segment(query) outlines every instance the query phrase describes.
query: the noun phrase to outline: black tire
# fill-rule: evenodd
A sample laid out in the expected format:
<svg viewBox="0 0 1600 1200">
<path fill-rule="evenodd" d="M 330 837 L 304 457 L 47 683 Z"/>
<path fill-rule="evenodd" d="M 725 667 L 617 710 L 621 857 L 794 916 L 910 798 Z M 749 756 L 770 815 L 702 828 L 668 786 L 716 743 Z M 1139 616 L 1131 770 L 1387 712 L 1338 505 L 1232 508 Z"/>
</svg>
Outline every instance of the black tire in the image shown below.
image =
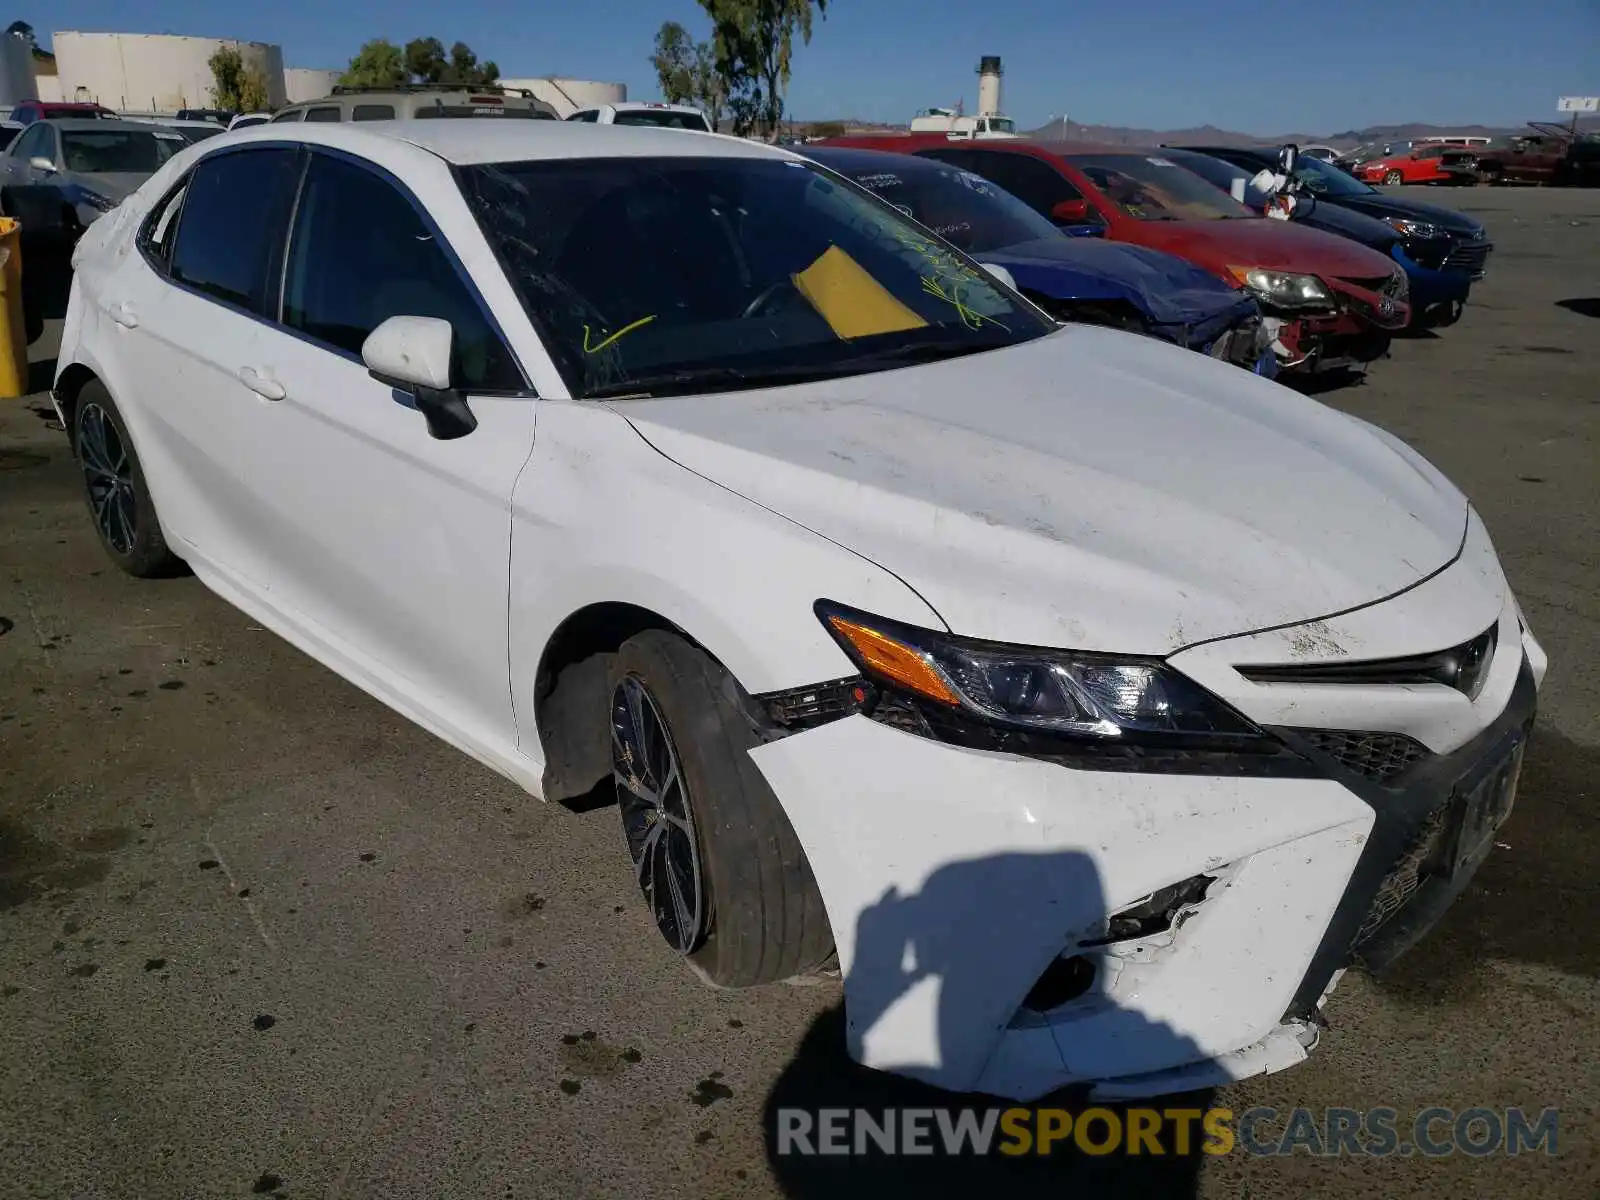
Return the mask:
<svg viewBox="0 0 1600 1200">
<path fill-rule="evenodd" d="M 1397 186 L 1404 183 L 1404 176 L 1399 170 L 1391 170 L 1384 175 L 1383 183 L 1387 186 Z"/>
<path fill-rule="evenodd" d="M 634 869 L 662 936 L 712 985 L 731 988 L 752 986 L 804 974 L 822 964 L 832 951 L 831 929 L 808 860 L 781 806 L 747 752 L 760 743 L 737 682 L 714 660 L 679 635 L 650 629 L 625 642 L 614 658 L 608 677 L 617 794 Z M 657 819 L 640 816 L 651 804 L 629 786 L 628 777 L 650 791 L 660 763 L 659 746 L 634 754 L 635 707 L 647 700 L 666 732 L 666 749 L 674 754 L 682 787 L 662 787 L 659 808 L 684 808 L 690 828 L 666 827 L 648 841 Z M 697 922 L 667 920 L 670 902 L 652 882 L 663 876 L 641 868 L 641 847 L 653 863 L 673 848 L 695 855 L 695 869 L 677 874 L 698 883 Z"/>
<path fill-rule="evenodd" d="M 176 573 L 183 565 L 166 544 L 142 467 L 120 412 L 107 389 L 96 379 L 81 388 L 73 410 L 72 442 L 84 481 L 86 498 L 94 527 L 107 554 L 122 571 L 139 578 L 161 577 Z"/>
</svg>

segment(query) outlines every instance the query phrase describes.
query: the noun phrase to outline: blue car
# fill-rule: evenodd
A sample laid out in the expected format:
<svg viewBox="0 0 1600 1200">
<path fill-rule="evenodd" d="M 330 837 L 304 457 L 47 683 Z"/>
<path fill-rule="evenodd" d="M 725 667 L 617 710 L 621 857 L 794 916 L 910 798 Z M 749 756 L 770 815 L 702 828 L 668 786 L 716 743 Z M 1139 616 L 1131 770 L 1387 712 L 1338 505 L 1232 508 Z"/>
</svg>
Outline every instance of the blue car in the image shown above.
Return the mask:
<svg viewBox="0 0 1600 1200">
<path fill-rule="evenodd" d="M 1019 200 L 982 177 L 930 159 L 865 149 L 817 147 L 805 151 L 815 162 L 869 190 L 980 262 L 1006 269 L 1022 292 L 1059 319 L 1108 325 L 1154 336 L 1271 377 L 1277 371 L 1271 333 L 1253 299 L 1198 267 L 1161 251 L 1088 237 L 1070 237 Z"/>
</svg>

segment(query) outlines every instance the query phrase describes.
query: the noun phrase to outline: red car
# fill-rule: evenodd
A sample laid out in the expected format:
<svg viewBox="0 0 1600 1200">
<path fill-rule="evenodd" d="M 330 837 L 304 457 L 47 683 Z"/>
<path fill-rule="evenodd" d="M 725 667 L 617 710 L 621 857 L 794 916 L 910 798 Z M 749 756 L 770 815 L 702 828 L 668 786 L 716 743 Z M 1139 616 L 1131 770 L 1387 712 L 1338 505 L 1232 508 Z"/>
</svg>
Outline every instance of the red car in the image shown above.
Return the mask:
<svg viewBox="0 0 1600 1200">
<path fill-rule="evenodd" d="M 10 122 L 25 126 L 44 119 L 81 119 L 114 118 L 118 116 L 115 112 L 96 103 L 78 102 L 51 102 L 27 99 L 14 106 L 9 117 Z"/>
<path fill-rule="evenodd" d="M 1015 195 L 1071 235 L 1092 234 L 1162 250 L 1200 266 L 1255 297 L 1266 316 L 1282 322 L 1277 339 L 1281 370 L 1311 371 L 1369 362 L 1386 352 L 1392 332 L 1405 326 L 1411 316 L 1406 275 L 1393 259 L 1351 240 L 1300 225 L 1263 217 L 1157 151 L 1107 146 L 1006 140 L 953 142 L 942 135 L 839 138 L 824 144 L 864 146 L 934 158 L 980 175 Z"/>
<path fill-rule="evenodd" d="M 1370 184 L 1458 184 L 1476 182 L 1473 170 L 1478 155 L 1469 148 L 1441 142 L 1415 146 L 1407 151 L 1366 161 L 1355 168 L 1357 177 Z"/>
</svg>

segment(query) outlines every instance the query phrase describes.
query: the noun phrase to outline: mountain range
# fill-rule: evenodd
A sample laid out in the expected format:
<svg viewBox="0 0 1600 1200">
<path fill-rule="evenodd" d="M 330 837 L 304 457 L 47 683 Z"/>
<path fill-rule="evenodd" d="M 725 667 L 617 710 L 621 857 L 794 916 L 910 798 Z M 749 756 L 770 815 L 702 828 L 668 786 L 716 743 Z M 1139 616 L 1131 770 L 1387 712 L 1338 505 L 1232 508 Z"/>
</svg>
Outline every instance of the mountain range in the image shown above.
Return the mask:
<svg viewBox="0 0 1600 1200">
<path fill-rule="evenodd" d="M 1025 135 L 1036 139 L 1091 142 L 1115 145 L 1134 145 L 1187 144 L 1244 147 L 1292 142 L 1304 145 L 1325 145 L 1346 149 L 1377 140 L 1397 140 L 1449 135 L 1501 137 L 1526 131 L 1526 127 L 1491 127 L 1479 125 L 1446 126 L 1421 123 L 1403 123 L 1373 126 L 1330 134 L 1290 133 L 1262 136 L 1221 129 L 1211 125 L 1165 131 L 1105 125 L 1083 125 L 1061 118 Z M 1600 118 L 1588 117 L 1579 120 L 1579 131 L 1600 131 Z M 1568 124 L 1551 117 L 1551 123 Z"/>
</svg>

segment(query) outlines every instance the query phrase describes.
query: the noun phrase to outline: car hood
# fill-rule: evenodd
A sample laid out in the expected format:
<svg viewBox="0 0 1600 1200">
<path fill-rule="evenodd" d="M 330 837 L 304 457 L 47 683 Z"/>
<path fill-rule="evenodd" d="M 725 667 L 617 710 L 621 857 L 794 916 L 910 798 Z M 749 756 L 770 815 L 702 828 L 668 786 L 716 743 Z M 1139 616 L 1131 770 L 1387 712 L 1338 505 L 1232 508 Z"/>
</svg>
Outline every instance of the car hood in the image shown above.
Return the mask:
<svg viewBox="0 0 1600 1200">
<path fill-rule="evenodd" d="M 1351 239 L 1387 255 L 1394 244 L 1401 239 L 1393 228 L 1377 218 L 1337 203 L 1316 198 L 1300 196 L 1299 200 L 1303 206 L 1304 215 L 1297 209 L 1294 219 L 1307 227 Z"/>
<path fill-rule="evenodd" d="M 1337 201 L 1338 206 L 1377 218 L 1396 216 L 1433 223 L 1453 233 L 1471 236 L 1484 229 L 1479 221 L 1458 211 L 1439 205 L 1383 194 L 1368 195 L 1342 196 Z"/>
<path fill-rule="evenodd" d="M 1372 427 L 1239 369 L 1147 338 L 1093 327 L 1068 327 L 1025 344 L 939 363 L 787 388 L 611 403 L 651 445 L 675 462 L 885 567 L 918 592 L 957 633 L 1015 643 L 1165 655 L 1199 641 L 1309 620 L 1369 604 L 1414 584 L 1453 560 L 1463 539 L 1468 508 L 1463 496 L 1417 455 Z"/>
<path fill-rule="evenodd" d="M 1291 222 L 1264 218 L 1142 223 L 1140 241 L 1196 261 L 1218 272 L 1235 265 L 1356 278 L 1388 275 L 1394 264 L 1386 256 L 1347 238 Z"/>
<path fill-rule="evenodd" d="M 1069 238 L 1065 236 L 1033 240 L 975 255 L 979 260 L 1006 267 L 1020 286 L 1061 300 L 1126 298 L 1162 325 L 1201 325 L 1225 314 L 1234 320 L 1254 312 L 1253 302 L 1205 270 L 1167 253 L 1125 243 L 1107 242 L 1097 238 Z"/>
</svg>

